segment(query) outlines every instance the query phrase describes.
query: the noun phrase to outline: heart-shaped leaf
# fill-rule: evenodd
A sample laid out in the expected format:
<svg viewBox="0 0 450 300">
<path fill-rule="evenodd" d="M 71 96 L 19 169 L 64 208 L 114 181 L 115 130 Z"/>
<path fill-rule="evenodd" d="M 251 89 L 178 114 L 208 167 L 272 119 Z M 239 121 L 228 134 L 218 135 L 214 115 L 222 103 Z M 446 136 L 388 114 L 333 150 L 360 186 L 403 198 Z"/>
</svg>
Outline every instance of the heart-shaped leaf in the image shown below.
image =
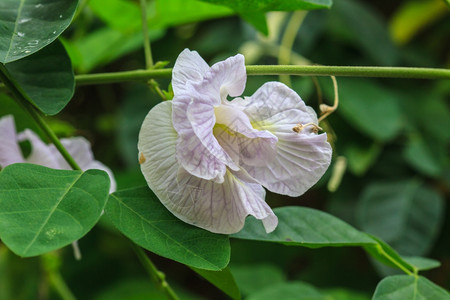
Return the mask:
<svg viewBox="0 0 450 300">
<path fill-rule="evenodd" d="M 230 258 L 230 246 L 228 236 L 213 233 L 185 223 L 174 216 L 166 209 L 148 187 L 140 187 L 116 192 L 111 195 L 106 208 L 106 213 L 113 223 L 123 234 L 142 247 L 157 254 L 190 266 L 202 269 L 217 271 L 226 267 Z"/>
<path fill-rule="evenodd" d="M 98 221 L 104 208 L 109 192 L 109 176 L 103 171 L 97 170 L 79 171 L 50 169 L 45 167 L 31 164 L 14 164 L 4 168 L 0 174 L 0 238 L 13 252 L 21 256 L 27 257 L 39 255 L 65 246 L 85 235 Z"/>
<path fill-rule="evenodd" d="M 11 62 L 35 53 L 55 40 L 69 25 L 75 12 L 79 0 L 2 0 L 0 3 L 0 63 L 6 63 Z"/>
</svg>

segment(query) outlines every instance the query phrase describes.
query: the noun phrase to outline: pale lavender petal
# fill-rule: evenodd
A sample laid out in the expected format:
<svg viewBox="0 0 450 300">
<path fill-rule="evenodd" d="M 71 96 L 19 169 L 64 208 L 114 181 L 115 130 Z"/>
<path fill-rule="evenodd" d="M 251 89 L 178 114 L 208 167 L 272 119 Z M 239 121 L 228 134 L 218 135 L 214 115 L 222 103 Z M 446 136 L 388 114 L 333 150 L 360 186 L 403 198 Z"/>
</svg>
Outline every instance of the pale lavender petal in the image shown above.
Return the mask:
<svg viewBox="0 0 450 300">
<path fill-rule="evenodd" d="M 17 135 L 13 116 L 7 114 L 7 116 L 0 118 L 0 167 L 3 168 L 10 164 L 24 162 L 24 160 L 20 148 L 18 144 L 18 139 Z"/>
<path fill-rule="evenodd" d="M 187 116 L 192 127 L 193 131 L 203 145 L 213 156 L 233 170 L 238 170 L 239 168 L 233 161 L 231 158 L 220 145 L 213 133 L 213 127 L 217 124 L 215 110 L 221 107 L 216 108 L 207 102 L 201 100 L 190 103 L 187 110 Z"/>
<path fill-rule="evenodd" d="M 89 165 L 94 161 L 94 157 L 91 148 L 91 144 L 83 137 L 74 137 L 70 138 L 64 138 L 60 140 L 62 144 L 67 151 L 72 157 L 82 170 L 86 170 Z M 51 148 L 54 154 L 58 159 L 58 163 L 61 169 L 72 169 L 70 165 L 66 161 L 54 145 L 50 145 Z"/>
<path fill-rule="evenodd" d="M 237 55 L 215 64 L 211 67 L 210 71 L 206 73 L 203 82 L 195 83 L 194 86 L 198 93 L 210 99 L 211 103 L 216 106 L 223 102 L 227 101 L 227 95 L 234 97 L 241 95 L 245 89 L 246 79 L 246 70 L 243 55 L 237 53 Z"/>
<path fill-rule="evenodd" d="M 92 152 L 91 145 L 89 141 L 83 137 L 72 137 L 70 138 L 64 138 L 60 140 L 62 144 L 78 165 L 84 171 L 91 169 L 99 169 L 104 171 L 108 174 L 111 183 L 110 188 L 110 194 L 116 190 L 116 184 L 114 176 L 110 168 L 109 168 L 99 161 L 95 160 Z M 59 167 L 61 169 L 72 169 L 70 165 L 66 161 L 53 144 L 48 147 L 50 147 L 58 161 Z"/>
<path fill-rule="evenodd" d="M 266 124 L 269 118 L 273 118 L 278 115 L 277 122 L 281 121 L 286 113 L 296 110 L 298 120 L 285 119 L 286 123 L 299 122 L 308 123 L 310 122 L 317 123 L 317 115 L 311 107 L 306 106 L 303 101 L 297 93 L 285 85 L 279 82 L 268 82 L 262 86 L 250 97 L 233 99 L 230 104 L 239 107 L 250 119 L 254 127 L 258 129 Z"/>
<path fill-rule="evenodd" d="M 181 168 L 178 175 L 167 195 L 166 207 L 176 216 L 187 223 L 203 228 L 212 232 L 224 234 L 231 234 L 240 231 L 243 227 L 247 216 L 252 215 L 257 219 L 262 220 L 267 232 L 271 232 L 276 228 L 278 221 L 276 217 L 271 209 L 264 200 L 265 192 L 261 185 L 254 183 L 253 178 L 250 183 L 244 180 L 250 177 L 239 171 L 237 172 L 227 170 L 225 177 L 224 182 L 220 184 L 193 176 Z"/>
<path fill-rule="evenodd" d="M 53 151 L 50 146 L 44 143 L 33 131 L 27 129 L 18 135 L 20 141 L 28 140 L 31 144 L 32 149 L 30 155 L 24 160 L 28 163 L 30 163 L 45 166 L 49 168 L 59 169 L 61 168 L 58 161 L 59 160 L 58 155 L 60 156 L 60 154 Z"/>
<path fill-rule="evenodd" d="M 238 167 L 220 145 L 213 134 L 213 128 L 215 124 L 214 107 L 209 103 L 201 100 L 195 101 L 188 97 L 181 96 L 175 98 L 173 102 L 173 124 L 175 129 L 179 135 L 176 148 L 177 150 L 176 154 L 179 162 L 187 171 L 196 176 L 206 179 L 222 182 L 226 169 L 227 164 L 231 169 L 238 169 Z"/>
<path fill-rule="evenodd" d="M 172 106 L 170 100 L 154 106 L 145 119 L 140 132 L 138 145 L 141 168 L 149 186 L 167 208 L 176 216 L 186 222 L 217 233 L 234 233 L 240 230 L 244 224 L 245 218 L 249 213 L 262 220 L 268 231 L 274 230 L 278 221 L 270 208 L 264 201 L 265 190 L 242 172 L 234 173 L 227 171 L 222 184 L 196 177 L 185 171 L 177 161 L 175 145 L 178 135 L 168 120 L 172 114 Z"/>
<path fill-rule="evenodd" d="M 188 49 L 186 49 L 181 52 L 176 61 L 172 73 L 172 85 L 175 96 L 188 93 L 190 92 L 186 92 L 187 85 L 197 82 L 201 82 L 205 74 L 209 71 L 210 67 L 208 65 L 201 57 L 196 51 L 191 51 Z"/>
<path fill-rule="evenodd" d="M 278 138 L 267 130 L 258 130 L 253 128 L 247 115 L 236 107 L 229 105 L 221 105 L 215 109 L 216 122 L 225 126 L 229 130 L 224 132 L 233 137 L 238 145 L 239 149 L 240 162 L 243 163 L 254 166 L 259 166 L 266 165 L 268 161 L 272 160 L 276 153 L 276 145 Z M 216 136 L 218 140 L 224 137 L 222 136 Z"/>
<path fill-rule="evenodd" d="M 243 164 L 243 168 L 270 191 L 291 196 L 298 196 L 302 194 L 317 182 L 322 176 L 330 164 L 332 151 L 331 147 L 327 140 L 326 134 L 315 135 L 312 125 L 307 127 L 298 133 L 291 129 L 299 123 L 303 124 L 312 123 L 317 124 L 317 117 L 312 109 L 306 106 L 296 93 L 281 83 L 269 83 L 262 86 L 252 97 L 231 102 L 232 104 L 242 108 L 249 116 L 253 126 L 261 130 L 267 130 L 278 137 L 277 153 L 274 159 L 265 166 L 254 166 Z"/>
<path fill-rule="evenodd" d="M 141 165 L 141 170 L 149 186 L 158 196 L 165 195 L 171 182 L 176 179 L 177 173 L 180 166 L 177 161 L 176 154 L 177 133 L 170 122 L 172 114 L 172 101 L 165 101 L 152 108 L 145 118 L 140 131 L 138 141 L 139 161 Z"/>
</svg>

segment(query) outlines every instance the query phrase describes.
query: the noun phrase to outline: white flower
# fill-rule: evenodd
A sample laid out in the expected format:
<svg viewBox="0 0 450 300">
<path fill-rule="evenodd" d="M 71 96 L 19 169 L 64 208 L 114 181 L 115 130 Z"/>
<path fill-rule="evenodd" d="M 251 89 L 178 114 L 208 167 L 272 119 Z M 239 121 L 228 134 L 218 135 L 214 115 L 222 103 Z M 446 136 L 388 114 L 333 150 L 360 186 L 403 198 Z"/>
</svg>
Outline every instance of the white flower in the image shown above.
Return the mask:
<svg viewBox="0 0 450 300">
<path fill-rule="evenodd" d="M 30 163 L 44 166 L 56 169 L 72 169 L 59 152 L 54 145 L 47 145 L 32 131 L 27 129 L 17 135 L 13 116 L 9 115 L 4 117 L 0 118 L 0 168 L 4 168 L 10 164 L 19 163 Z M 102 163 L 94 159 L 89 142 L 84 137 L 73 137 L 71 138 L 61 139 L 61 142 L 70 155 L 73 157 L 82 170 L 95 169 L 103 170 L 107 172 L 111 180 L 110 193 L 116 191 L 116 183 L 112 171 Z M 29 141 L 32 147 L 30 155 L 26 158 L 23 155 L 18 142 Z"/>
<path fill-rule="evenodd" d="M 267 232 L 272 232 L 279 221 L 265 201 L 265 187 L 270 191 L 291 196 L 299 196 L 317 182 L 329 166 L 332 152 L 325 134 L 316 135 L 314 126 L 306 126 L 298 133 L 292 129 L 298 124 L 317 124 L 317 116 L 311 108 L 306 106 L 299 96 L 285 85 L 275 82 L 266 83 L 250 97 L 227 100 L 228 96 L 237 97 L 245 90 L 246 74 L 243 56 L 239 54 L 209 67 L 197 52 L 186 49 L 179 56 L 174 66 L 172 82 L 174 93 L 174 101 L 166 101 L 155 106 L 146 117 L 140 131 L 138 145 L 141 168 L 149 186 L 168 209 L 181 220 L 213 232 L 229 234 L 241 230 L 248 215 L 261 219 Z"/>
</svg>

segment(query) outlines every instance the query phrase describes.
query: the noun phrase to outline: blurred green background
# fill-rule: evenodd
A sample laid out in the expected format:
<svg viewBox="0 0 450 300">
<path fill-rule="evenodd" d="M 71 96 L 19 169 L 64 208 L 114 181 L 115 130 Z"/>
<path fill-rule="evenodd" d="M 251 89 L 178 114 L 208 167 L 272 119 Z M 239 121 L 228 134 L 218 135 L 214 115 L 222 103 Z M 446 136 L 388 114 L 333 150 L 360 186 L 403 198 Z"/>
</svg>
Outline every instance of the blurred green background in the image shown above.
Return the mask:
<svg viewBox="0 0 450 300">
<path fill-rule="evenodd" d="M 323 125 L 334 148 L 334 157 L 331 167 L 318 185 L 297 199 L 268 193 L 267 200 L 271 206 L 300 205 L 325 210 L 364 231 L 380 237 L 403 255 L 430 257 L 441 261 L 442 267 L 423 273 L 432 281 L 448 289 L 450 285 L 450 223 L 448 204 L 450 185 L 450 81 L 429 80 L 338 78 L 340 106 Z M 327 65 L 407 66 L 448 68 L 450 64 L 450 26 L 449 9 L 442 0 L 367 1 L 335 0 L 332 9 L 300 13 L 274 12 L 267 14 L 269 35 L 265 37 L 227 8 L 196 1 L 150 1 L 148 15 L 154 61 L 168 61 L 170 67 L 184 47 L 196 50 L 210 64 L 240 52 L 245 55 L 247 64 L 309 63 Z M 116 232 L 107 219 L 103 219 L 79 244 L 84 258 L 80 261 L 75 260 L 70 246 L 45 257 L 20 259 L 0 244 L 0 299 L 58 299 L 48 287 L 45 269 L 61 265 L 62 276 L 78 299 L 167 299 L 148 278 L 125 238 Z M 369 299 L 381 277 L 397 272 L 370 260 L 360 248 L 339 248 L 309 249 L 232 239 L 232 256 L 230 266 L 243 295 L 251 299 L 272 299 L 284 285 L 302 285 L 306 289 L 317 289 L 337 299 Z M 161 100 L 144 82 L 78 87 L 74 98 L 61 114 L 50 119 L 51 127 L 61 136 L 83 135 L 92 143 L 96 158 L 112 168 L 120 189 L 145 185 L 137 160 L 137 135 L 145 114 Z M 145 67 L 138 1 L 92 0 L 82 2 L 82 9 L 70 28 L 62 36 L 77 74 L 139 69 Z M 227 299 L 225 295 L 185 266 L 149 253 L 152 259 L 183 299 Z M 311 77 L 249 76 L 245 95 L 250 96 L 264 81 L 279 80 L 286 82 L 317 112 L 319 95 Z M 18 127 L 33 127 L 11 102 L 3 99 L 2 113 L 15 112 Z M 325 103 L 332 105 L 334 96 L 330 78 L 318 78 Z M 342 175 L 340 185 L 330 186 L 333 169 Z M 283 47 L 292 48 L 290 57 L 278 54 Z M 167 89 L 170 81 L 158 79 L 161 89 Z"/>
</svg>

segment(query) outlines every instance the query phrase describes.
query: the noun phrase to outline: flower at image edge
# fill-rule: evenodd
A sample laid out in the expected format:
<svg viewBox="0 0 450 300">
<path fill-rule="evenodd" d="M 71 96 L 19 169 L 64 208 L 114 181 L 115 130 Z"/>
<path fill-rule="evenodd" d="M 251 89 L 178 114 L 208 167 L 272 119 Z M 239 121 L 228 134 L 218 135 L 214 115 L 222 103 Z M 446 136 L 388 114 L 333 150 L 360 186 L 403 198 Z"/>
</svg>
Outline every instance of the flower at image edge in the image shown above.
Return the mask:
<svg viewBox="0 0 450 300">
<path fill-rule="evenodd" d="M 13 116 L 9 115 L 0 118 L 0 167 L 4 168 L 8 165 L 16 163 L 30 163 L 44 166 L 49 168 L 70 170 L 72 169 L 53 144 L 47 145 L 32 131 L 26 128 L 22 133 L 17 133 Z M 111 183 L 110 188 L 110 194 L 116 190 L 116 183 L 112 171 L 106 166 L 100 162 L 94 159 L 90 144 L 84 137 L 73 137 L 60 139 L 62 144 L 68 152 L 74 159 L 83 171 L 90 169 L 99 169 L 107 172 L 110 178 Z M 31 145 L 31 152 L 29 156 L 25 158 L 19 146 L 19 142 L 23 142 L 28 140 Z"/>
</svg>

